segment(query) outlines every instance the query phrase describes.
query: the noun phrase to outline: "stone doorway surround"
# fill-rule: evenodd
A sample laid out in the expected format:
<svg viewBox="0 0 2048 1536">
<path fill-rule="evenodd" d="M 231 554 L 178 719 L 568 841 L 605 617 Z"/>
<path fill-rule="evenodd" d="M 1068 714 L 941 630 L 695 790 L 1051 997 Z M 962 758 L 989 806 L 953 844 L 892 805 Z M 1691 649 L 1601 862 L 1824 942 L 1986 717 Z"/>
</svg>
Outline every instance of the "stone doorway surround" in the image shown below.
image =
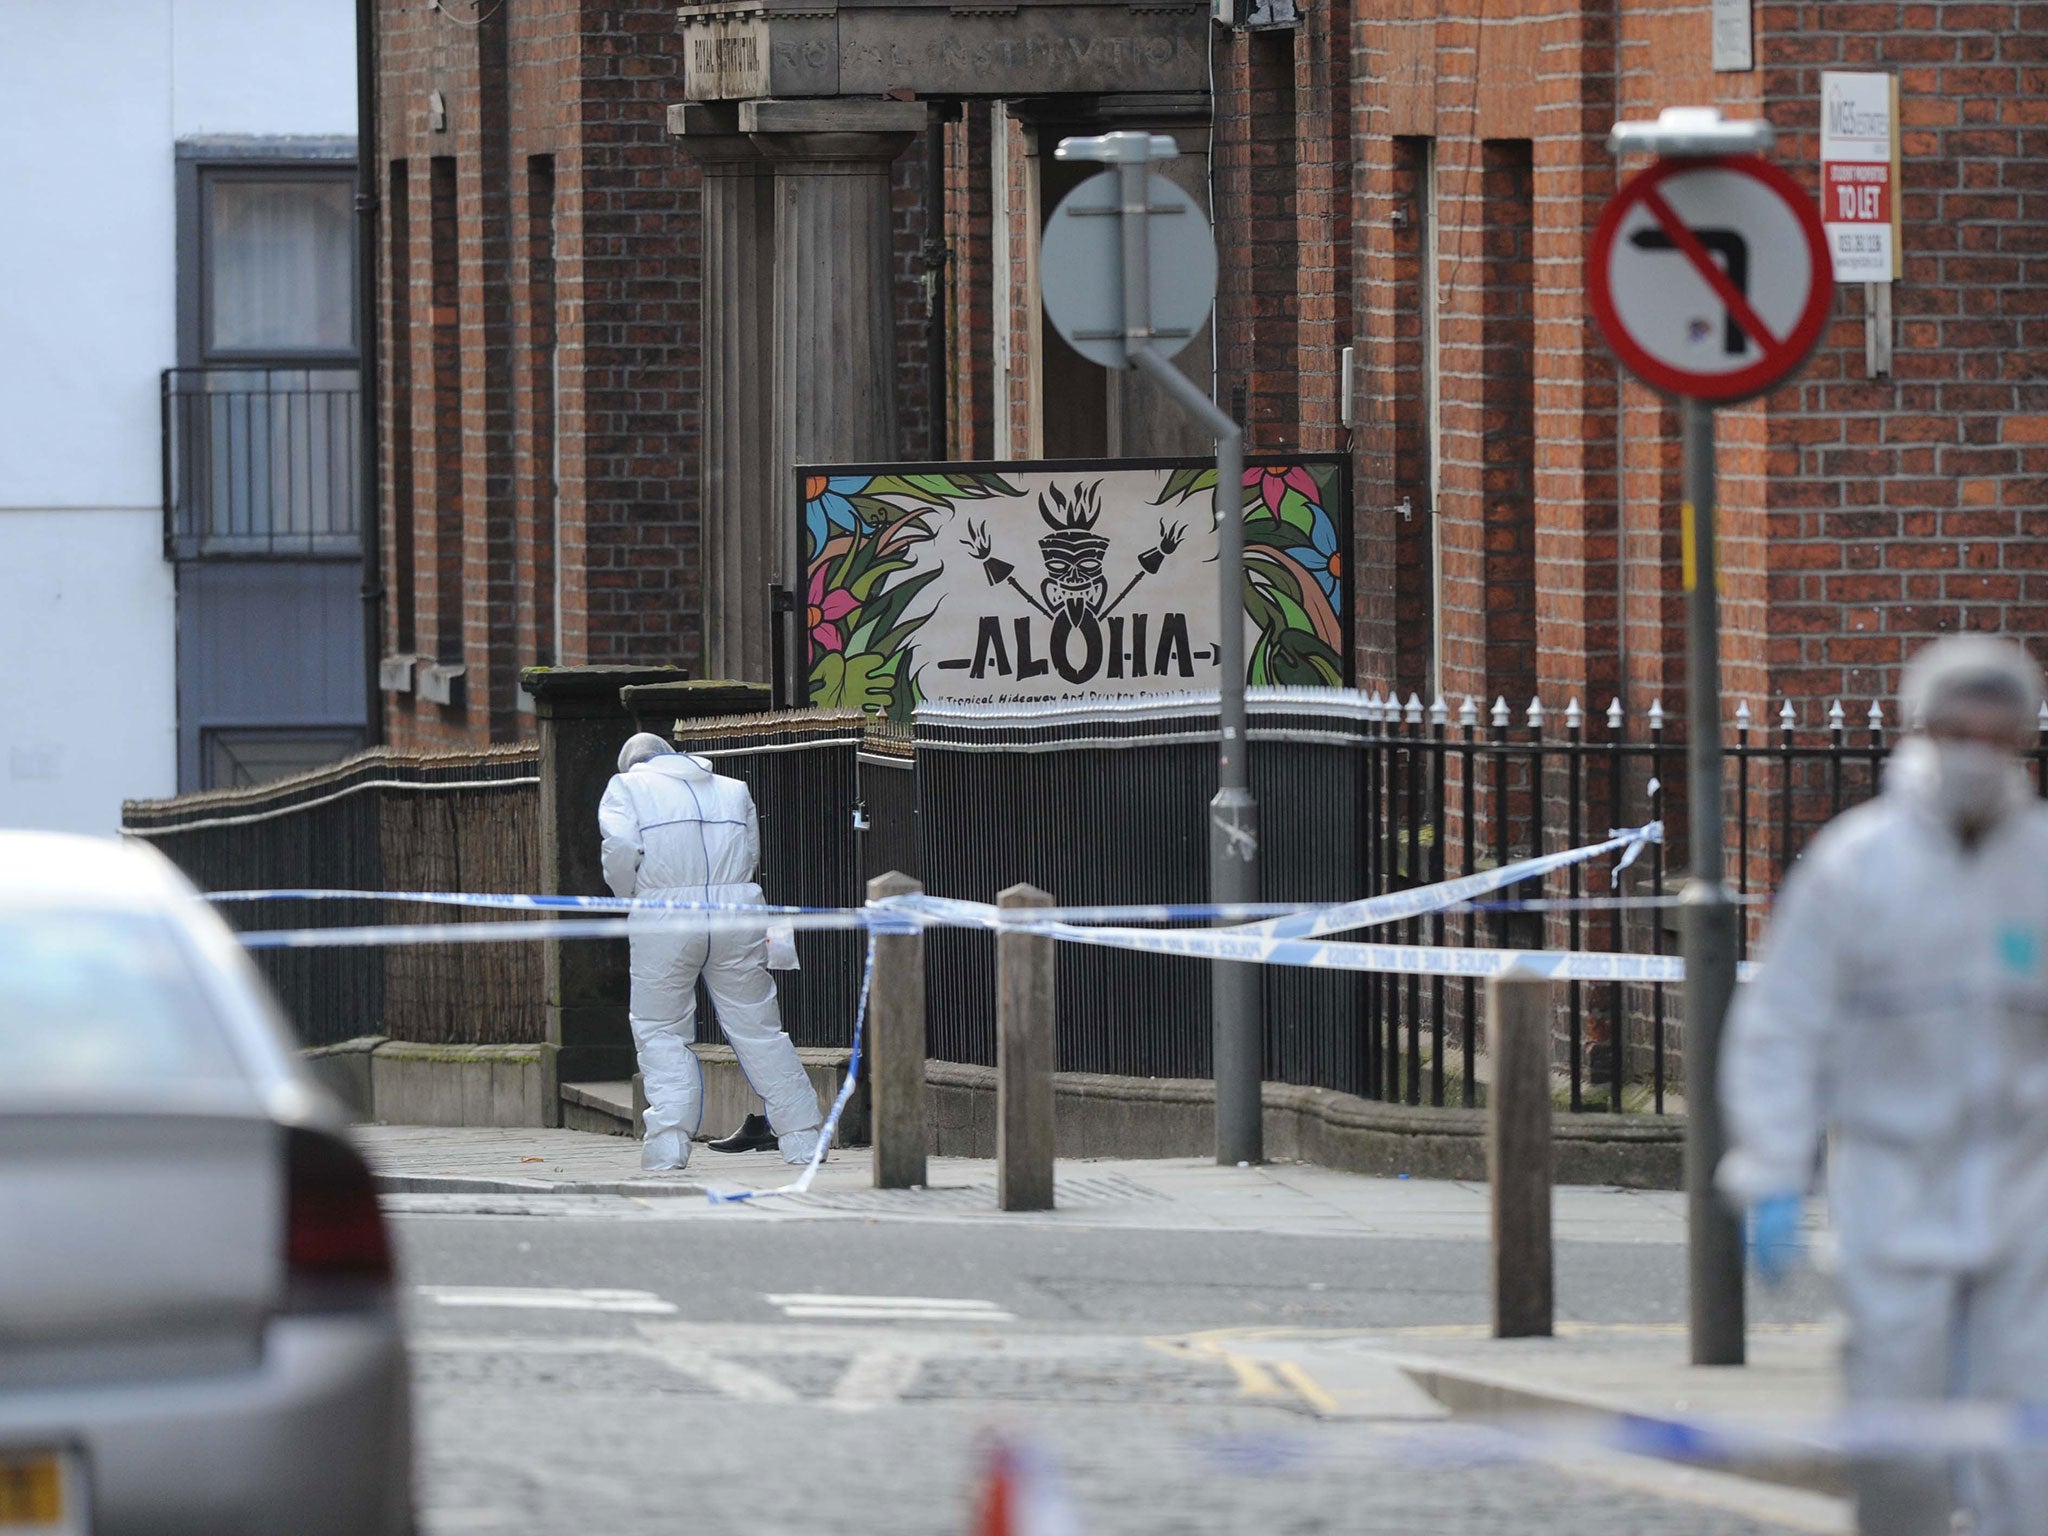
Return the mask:
<svg viewBox="0 0 2048 1536">
<path fill-rule="evenodd" d="M 668 130 L 703 169 L 703 359 L 706 407 L 702 465 L 707 665 L 717 675 L 767 681 L 781 648 L 792 680 L 801 674 L 804 591 L 794 464 L 886 461 L 896 456 L 895 319 L 890 165 L 930 123 L 930 99 L 1186 101 L 1206 87 L 1208 7 L 1199 0 L 1101 4 L 1062 0 L 960 5 L 898 0 L 867 4 L 740 0 L 677 9 L 686 44 L 683 100 L 668 108 Z M 782 591 L 787 612 L 771 613 L 770 589 Z"/>
</svg>

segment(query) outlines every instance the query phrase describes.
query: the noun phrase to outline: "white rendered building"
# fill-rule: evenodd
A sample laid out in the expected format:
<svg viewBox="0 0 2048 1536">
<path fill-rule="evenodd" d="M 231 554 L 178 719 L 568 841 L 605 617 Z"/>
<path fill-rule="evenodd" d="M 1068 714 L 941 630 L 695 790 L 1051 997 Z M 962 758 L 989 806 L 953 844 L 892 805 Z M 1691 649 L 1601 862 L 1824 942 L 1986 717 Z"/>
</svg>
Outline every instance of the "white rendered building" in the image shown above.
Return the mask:
<svg viewBox="0 0 2048 1536">
<path fill-rule="evenodd" d="M 0 9 L 0 197 L 9 215 L 0 248 L 0 825 L 112 833 L 124 799 L 243 781 L 351 750 L 363 737 L 360 559 L 353 508 L 356 338 L 352 211 L 356 98 L 354 10 L 345 0 L 9 0 Z"/>
</svg>

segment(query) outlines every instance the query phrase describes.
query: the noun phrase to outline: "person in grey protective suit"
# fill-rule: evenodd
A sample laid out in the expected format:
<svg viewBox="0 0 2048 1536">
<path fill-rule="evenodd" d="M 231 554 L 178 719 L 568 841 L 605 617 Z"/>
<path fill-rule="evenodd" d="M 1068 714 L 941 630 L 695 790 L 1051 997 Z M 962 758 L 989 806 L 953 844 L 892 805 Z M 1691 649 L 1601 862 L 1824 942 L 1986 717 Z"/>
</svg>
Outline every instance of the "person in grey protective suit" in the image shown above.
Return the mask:
<svg viewBox="0 0 2048 1536">
<path fill-rule="evenodd" d="M 785 1162 L 807 1163 L 816 1147 L 821 1121 L 818 1098 L 780 1022 L 766 920 L 760 929 L 678 923 L 679 914 L 648 909 L 632 912 L 631 959 L 630 1015 L 647 1101 L 642 1166 L 651 1171 L 683 1168 L 702 1115 L 702 1075 L 691 1045 L 696 1037 L 696 985 L 701 975 L 744 1074 L 763 1100 Z M 760 846 L 756 809 L 744 783 L 715 775 L 708 760 L 674 751 L 658 736 L 640 732 L 625 744 L 599 809 L 604 878 L 617 895 L 759 906 L 765 898 L 756 880 Z"/>
<path fill-rule="evenodd" d="M 1913 734 L 1896 748 L 1880 797 L 1824 829 L 1784 884 L 1761 970 L 1737 997 L 1720 1069 L 1731 1150 L 1717 1172 L 1719 1187 L 1749 1209 L 1751 1256 L 1766 1280 L 1782 1276 L 1800 1255 L 1800 1213 L 1824 1131 L 1830 1133 L 1827 1176 L 1838 1246 L 1838 1290 L 1848 1319 L 1843 1379 L 1852 1408 L 1970 1399 L 2007 1403 L 2048 1400 L 2048 814 L 2018 753 L 2036 743 L 2043 678 L 2018 645 L 1974 634 L 1942 639 L 1908 665 L 1902 703 Z M 1867 1536 L 1947 1536 L 1957 1506 L 1974 1515 L 1976 1536 L 2048 1534 L 2048 1450 L 2038 1446 L 1974 1456 L 1954 1467 L 1937 1457 L 1875 1456 L 1852 1469 L 1860 1530 Z"/>
</svg>

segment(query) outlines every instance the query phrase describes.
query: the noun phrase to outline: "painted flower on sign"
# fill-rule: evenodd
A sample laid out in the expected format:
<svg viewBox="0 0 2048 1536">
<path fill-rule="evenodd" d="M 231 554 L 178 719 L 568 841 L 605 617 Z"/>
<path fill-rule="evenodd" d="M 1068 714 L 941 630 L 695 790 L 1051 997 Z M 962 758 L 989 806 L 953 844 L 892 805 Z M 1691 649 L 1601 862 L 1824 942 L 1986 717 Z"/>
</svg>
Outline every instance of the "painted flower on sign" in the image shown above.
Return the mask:
<svg viewBox="0 0 2048 1536">
<path fill-rule="evenodd" d="M 1344 679 L 1345 613 L 1344 564 L 1338 526 L 1327 506 L 1342 483 L 1334 464 L 1275 461 L 1247 466 L 1243 474 L 1245 609 L 1255 628 L 1248 659 L 1247 681 L 1257 684 L 1339 685 Z M 1215 484 L 1213 468 L 1175 470 L 1159 500 L 1181 501 L 1208 493 Z"/>
<path fill-rule="evenodd" d="M 842 588 L 828 591 L 826 587 L 827 569 L 822 563 L 814 567 L 810 575 L 806 623 L 814 646 L 823 651 L 838 651 L 844 648 L 838 624 L 858 607 L 858 602 L 852 593 Z"/>
<path fill-rule="evenodd" d="M 1280 519 L 1287 494 L 1290 490 L 1312 505 L 1319 504 L 1322 494 L 1308 468 L 1300 464 L 1281 466 L 1253 466 L 1244 471 L 1244 485 L 1249 489 L 1256 489 L 1269 514 Z"/>
<path fill-rule="evenodd" d="M 870 476 L 811 476 L 806 479 L 804 489 L 806 525 L 812 550 L 822 549 L 835 528 L 849 534 L 861 532 L 862 521 L 852 497 L 867 488 Z"/>
<path fill-rule="evenodd" d="M 1304 570 L 1314 577 L 1333 605 L 1337 601 L 1342 577 L 1342 557 L 1338 547 L 1336 528 L 1326 512 L 1319 507 L 1310 534 L 1310 545 L 1293 550 L 1293 557 Z"/>
<path fill-rule="evenodd" d="M 905 718 L 920 696 L 911 642 L 930 616 L 937 599 L 922 596 L 942 572 L 913 570 L 916 548 L 934 537 L 934 520 L 960 504 L 1019 493 L 999 476 L 983 473 L 906 469 L 900 472 L 805 476 L 803 486 L 808 582 L 806 612 L 811 700 L 821 707 L 856 708 Z"/>
</svg>

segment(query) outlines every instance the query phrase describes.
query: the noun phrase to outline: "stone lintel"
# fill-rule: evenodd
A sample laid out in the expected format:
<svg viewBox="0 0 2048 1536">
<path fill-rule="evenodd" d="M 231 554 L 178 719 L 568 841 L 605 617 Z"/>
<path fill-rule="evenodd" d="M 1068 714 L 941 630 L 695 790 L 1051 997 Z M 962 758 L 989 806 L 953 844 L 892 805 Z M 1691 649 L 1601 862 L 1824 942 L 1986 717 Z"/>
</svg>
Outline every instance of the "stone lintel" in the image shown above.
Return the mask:
<svg viewBox="0 0 2048 1536">
<path fill-rule="evenodd" d="M 740 136 L 737 104 L 730 102 L 689 102 L 671 103 L 666 110 L 667 132 L 672 136 L 690 139 L 730 138 Z"/>
<path fill-rule="evenodd" d="M 759 713 L 772 709 L 771 689 L 765 684 L 723 679 L 707 679 L 666 683 L 629 685 L 620 689 L 620 699 L 638 729 L 664 734 L 679 722 Z"/>
<path fill-rule="evenodd" d="M 630 718 L 620 699 L 620 689 L 629 685 L 646 685 L 687 680 L 687 672 L 675 666 L 590 665 L 573 667 L 536 667 L 522 670 L 519 687 L 534 698 L 542 719 L 592 719 L 621 723 Z"/>
<path fill-rule="evenodd" d="M 922 131 L 928 122 L 928 108 L 923 102 L 880 99 L 820 98 L 793 100 L 771 98 L 738 103 L 739 131 L 749 134 L 914 134 Z"/>
</svg>

